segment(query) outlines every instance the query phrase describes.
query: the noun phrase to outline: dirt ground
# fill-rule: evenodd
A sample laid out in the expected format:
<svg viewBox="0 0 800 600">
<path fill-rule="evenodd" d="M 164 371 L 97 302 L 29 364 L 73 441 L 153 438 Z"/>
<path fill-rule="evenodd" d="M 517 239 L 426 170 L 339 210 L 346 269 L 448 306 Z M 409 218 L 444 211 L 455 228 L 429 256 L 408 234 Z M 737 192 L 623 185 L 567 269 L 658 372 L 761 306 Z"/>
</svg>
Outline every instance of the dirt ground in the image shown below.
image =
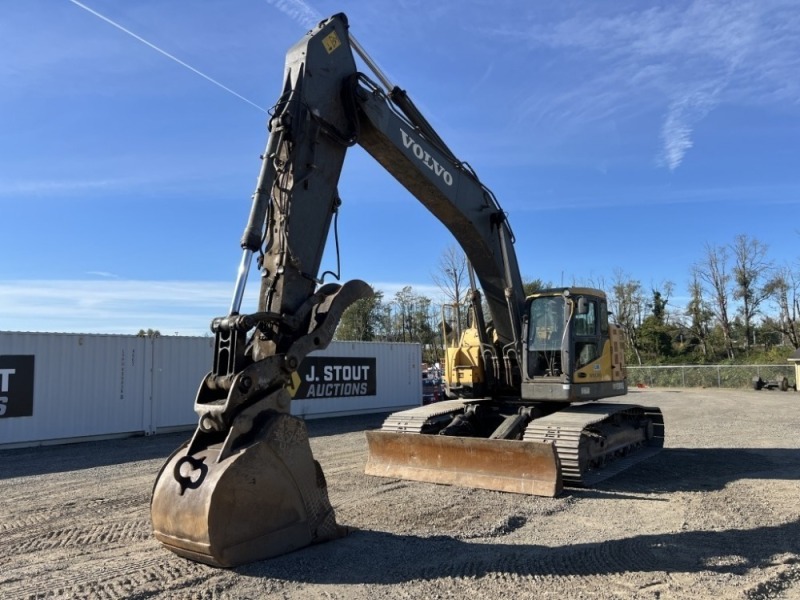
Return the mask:
<svg viewBox="0 0 800 600">
<path fill-rule="evenodd" d="M 656 456 L 590 489 L 569 489 L 559 498 L 540 498 L 364 476 L 366 445 L 363 430 L 379 427 L 383 415 L 309 422 L 313 452 L 324 468 L 339 523 L 356 529 L 349 537 L 232 570 L 216 569 L 182 559 L 161 547 L 150 534 L 149 499 L 155 476 L 168 455 L 189 434 L 175 434 L 68 445 L 0 451 L 0 596 L 9 598 L 326 598 L 370 599 L 435 598 L 800 598 L 800 396 L 797 392 L 706 390 L 636 390 L 625 401 L 662 407 L 666 424 L 666 448 Z"/>
</svg>

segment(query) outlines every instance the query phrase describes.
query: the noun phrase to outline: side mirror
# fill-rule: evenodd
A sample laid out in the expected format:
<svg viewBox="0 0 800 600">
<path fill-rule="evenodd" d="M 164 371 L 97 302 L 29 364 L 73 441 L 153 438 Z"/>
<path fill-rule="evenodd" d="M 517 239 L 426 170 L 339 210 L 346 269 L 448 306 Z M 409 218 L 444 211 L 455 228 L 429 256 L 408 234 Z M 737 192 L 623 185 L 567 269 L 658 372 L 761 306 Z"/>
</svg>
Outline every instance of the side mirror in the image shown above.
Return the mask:
<svg viewBox="0 0 800 600">
<path fill-rule="evenodd" d="M 588 314 L 589 310 L 589 305 L 585 297 L 582 296 L 577 299 L 577 314 L 584 315 Z"/>
</svg>

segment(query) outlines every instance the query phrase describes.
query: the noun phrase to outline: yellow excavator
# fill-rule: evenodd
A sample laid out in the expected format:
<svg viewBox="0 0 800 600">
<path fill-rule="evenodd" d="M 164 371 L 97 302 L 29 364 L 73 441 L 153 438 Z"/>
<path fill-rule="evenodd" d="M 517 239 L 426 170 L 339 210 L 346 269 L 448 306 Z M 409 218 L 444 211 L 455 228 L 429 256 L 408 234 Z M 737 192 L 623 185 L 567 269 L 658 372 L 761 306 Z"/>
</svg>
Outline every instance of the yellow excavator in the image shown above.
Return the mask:
<svg viewBox="0 0 800 600">
<path fill-rule="evenodd" d="M 663 419 L 658 408 L 595 400 L 627 394 L 621 332 L 610 320 L 606 298 L 602 291 L 586 288 L 558 288 L 525 295 L 514 248 L 514 236 L 499 202 L 468 164 L 457 159 L 403 90 L 391 84 L 349 32 L 344 13 L 323 21 L 287 52 L 283 87 L 269 119 L 269 136 L 241 245 L 243 253 L 228 314 L 211 321 L 215 340 L 212 369 L 201 382 L 194 405 L 199 421 L 193 436 L 172 454 L 159 473 L 152 492 L 151 515 L 155 538 L 179 555 L 211 565 L 227 567 L 271 557 L 343 535 L 328 497 L 324 474 L 312 455 L 304 421 L 290 414 L 291 390 L 298 366 L 310 352 L 327 347 L 345 308 L 374 293 L 365 282 L 325 283 L 319 273 L 325 243 L 341 206 L 337 185 L 348 147 L 359 144 L 448 228 L 463 249 L 471 269 L 470 327 L 450 329 L 446 361 L 447 400 L 388 415 L 381 429 L 368 432 L 367 474 L 546 496 L 558 495 L 564 485 L 586 485 L 656 451 L 663 443 Z M 245 285 L 254 257 L 262 278 L 257 311 L 241 312 Z M 378 81 L 356 70 L 356 52 Z"/>
</svg>

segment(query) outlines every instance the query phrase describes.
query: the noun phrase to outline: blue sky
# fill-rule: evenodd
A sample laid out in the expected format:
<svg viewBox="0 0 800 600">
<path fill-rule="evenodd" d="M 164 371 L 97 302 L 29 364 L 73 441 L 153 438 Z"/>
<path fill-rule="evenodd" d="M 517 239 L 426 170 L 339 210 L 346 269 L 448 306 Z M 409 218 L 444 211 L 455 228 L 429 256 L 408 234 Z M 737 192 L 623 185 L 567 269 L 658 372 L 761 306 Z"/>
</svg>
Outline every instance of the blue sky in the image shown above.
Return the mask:
<svg viewBox="0 0 800 600">
<path fill-rule="evenodd" d="M 138 0 L 28 0 L 0 5 L 0 330 L 130 333 L 151 327 L 167 334 L 203 335 L 212 317 L 227 313 L 240 254 L 239 244 L 267 135 L 265 110 L 278 99 L 285 53 L 317 20 L 343 10 L 348 14 L 351 31 L 394 83 L 405 89 L 458 156 L 471 164 L 508 213 L 523 276 L 559 284 L 609 282 L 619 270 L 649 286 L 673 281 L 675 310 L 682 306 L 691 265 L 703 257 L 705 244 L 724 245 L 743 233 L 765 242 L 775 263 L 797 262 L 800 225 L 800 4 L 799 0 L 617 1 L 613 2 L 484 0 L 380 0 L 338 3 L 316 0 Z M 390 295 L 404 285 L 435 297 L 431 276 L 453 236 L 358 147 L 349 153 L 339 187 L 344 202 L 339 219 L 343 280 L 360 277 Z M 335 255 L 328 253 L 322 269 L 335 269 Z"/>
</svg>

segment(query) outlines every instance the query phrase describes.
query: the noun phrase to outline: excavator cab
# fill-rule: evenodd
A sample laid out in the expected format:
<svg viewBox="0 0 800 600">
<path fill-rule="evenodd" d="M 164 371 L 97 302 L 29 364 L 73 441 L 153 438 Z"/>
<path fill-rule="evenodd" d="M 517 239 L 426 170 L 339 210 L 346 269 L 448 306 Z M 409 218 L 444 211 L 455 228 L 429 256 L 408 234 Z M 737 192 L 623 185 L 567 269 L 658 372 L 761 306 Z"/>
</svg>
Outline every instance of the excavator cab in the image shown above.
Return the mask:
<svg viewBox="0 0 800 600">
<path fill-rule="evenodd" d="M 539 291 L 527 298 L 523 328 L 522 362 L 525 369 L 521 384 L 522 397 L 543 401 L 566 402 L 586 401 L 627 394 L 627 388 L 621 328 L 610 322 L 606 296 L 602 291 L 588 288 L 556 288 Z"/>
<path fill-rule="evenodd" d="M 526 299 L 522 323 L 521 352 L 506 354 L 511 357 L 501 361 L 502 349 L 493 338 L 491 326 L 481 328 L 476 305 L 470 308 L 470 325 L 459 334 L 457 343 L 453 344 L 452 325 L 445 339 L 445 371 L 448 397 L 476 398 L 496 394 L 509 379 L 514 390 L 521 390 L 521 399 L 545 402 L 568 402 L 585 401 L 626 394 L 627 388 L 621 327 L 609 322 L 606 296 L 602 291 L 589 288 L 553 288 L 537 292 Z M 443 319 L 443 323 L 457 323 L 458 319 Z M 514 356 L 520 356 L 520 364 L 513 363 Z M 500 366 L 505 366 L 506 373 L 498 373 Z"/>
</svg>

